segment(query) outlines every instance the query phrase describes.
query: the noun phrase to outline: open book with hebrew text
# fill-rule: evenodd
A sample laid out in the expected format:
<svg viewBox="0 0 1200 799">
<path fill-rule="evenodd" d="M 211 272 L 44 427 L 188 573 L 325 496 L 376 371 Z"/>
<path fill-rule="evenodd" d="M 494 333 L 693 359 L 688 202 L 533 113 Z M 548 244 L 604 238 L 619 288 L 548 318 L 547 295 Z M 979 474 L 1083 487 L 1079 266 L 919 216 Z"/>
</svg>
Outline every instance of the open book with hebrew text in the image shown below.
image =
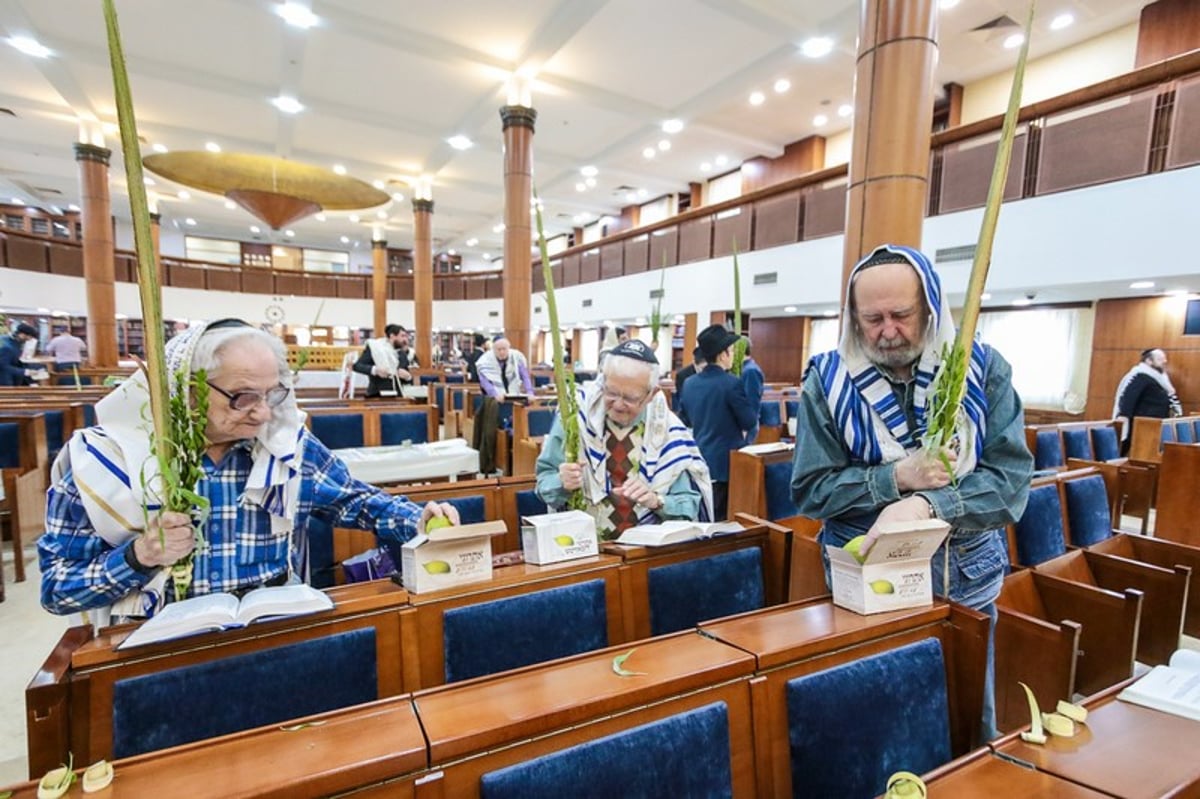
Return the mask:
<svg viewBox="0 0 1200 799">
<path fill-rule="evenodd" d="M 683 520 L 671 520 L 655 524 L 635 526 L 627 529 L 614 542 L 620 544 L 650 546 L 661 546 L 739 532 L 746 528 L 736 521 L 730 521 L 707 523 Z"/>
<path fill-rule="evenodd" d="M 1151 671 L 1125 689 L 1118 695 L 1118 699 L 1187 718 L 1200 721 L 1200 652 L 1180 649 L 1171 656 L 1168 665 L 1155 666 Z"/>
</svg>

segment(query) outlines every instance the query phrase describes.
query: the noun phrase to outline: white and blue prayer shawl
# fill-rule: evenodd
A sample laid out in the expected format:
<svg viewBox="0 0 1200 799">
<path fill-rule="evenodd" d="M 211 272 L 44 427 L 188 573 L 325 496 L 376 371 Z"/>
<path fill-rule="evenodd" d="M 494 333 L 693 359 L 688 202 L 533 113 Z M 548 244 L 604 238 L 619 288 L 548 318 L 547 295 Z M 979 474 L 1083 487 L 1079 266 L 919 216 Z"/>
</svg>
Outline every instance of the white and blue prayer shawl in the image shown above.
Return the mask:
<svg viewBox="0 0 1200 799">
<path fill-rule="evenodd" d="M 645 425 L 640 448 L 629 455 L 637 465 L 637 474 L 657 494 L 666 495 L 681 475 L 687 473 L 693 488 L 701 494 L 699 521 L 713 521 L 712 485 L 708 467 L 695 442 L 689 429 L 668 407 L 663 392 L 655 391 L 641 415 Z M 611 493 L 612 487 L 606 463 L 608 457 L 606 411 L 604 404 L 604 377 L 601 373 L 596 379 L 577 389 L 580 448 L 584 462 L 582 491 L 590 507 L 596 506 Z M 638 524 L 657 523 L 655 511 L 637 504 Z"/>
<path fill-rule="evenodd" d="M 151 450 L 152 424 L 149 417 L 149 394 L 145 372 L 138 371 L 95 405 L 98 426 L 76 432 L 53 464 L 52 480 L 58 481 L 70 471 L 95 532 L 114 548 L 144 531 L 147 514 L 162 507 L 153 490 L 160 482 L 159 465 Z M 293 393 L 272 411 L 272 418 L 253 443 L 251 471 L 240 501 L 260 506 L 270 514 L 273 537 L 289 539 L 289 579 L 297 575 L 308 582 L 308 543 L 305 531 L 293 531 L 300 490 L 304 415 L 297 407 Z M 147 585 L 107 607 L 93 611 L 92 621 L 98 628 L 108 623 L 109 614 L 133 617 L 149 617 L 165 605 L 169 569 L 161 569 Z M 167 371 L 172 393 L 188 389 L 176 383 L 175 373 L 190 366 L 196 345 L 208 325 L 195 325 L 168 341 L 166 348 Z"/>
<path fill-rule="evenodd" d="M 927 258 L 920 251 L 897 245 L 882 245 L 855 266 L 851 273 L 843 314 L 839 349 L 812 357 L 809 367 L 817 370 L 832 418 L 853 460 L 868 465 L 893 462 L 920 448 L 927 428 L 931 383 L 941 363 L 941 353 L 953 345 L 956 330 L 938 276 Z M 930 314 L 923 351 L 914 367 L 914 414 L 916 429 L 909 430 L 905 412 L 884 374 L 867 357 L 861 348 L 851 315 L 850 292 L 855 275 L 870 258 L 881 250 L 900 255 L 917 271 Z M 972 343 L 964 399 L 958 415 L 955 434 L 958 456 L 955 475 L 969 474 L 982 455 L 986 429 L 987 403 L 983 382 L 988 349 L 978 341 Z"/>
</svg>

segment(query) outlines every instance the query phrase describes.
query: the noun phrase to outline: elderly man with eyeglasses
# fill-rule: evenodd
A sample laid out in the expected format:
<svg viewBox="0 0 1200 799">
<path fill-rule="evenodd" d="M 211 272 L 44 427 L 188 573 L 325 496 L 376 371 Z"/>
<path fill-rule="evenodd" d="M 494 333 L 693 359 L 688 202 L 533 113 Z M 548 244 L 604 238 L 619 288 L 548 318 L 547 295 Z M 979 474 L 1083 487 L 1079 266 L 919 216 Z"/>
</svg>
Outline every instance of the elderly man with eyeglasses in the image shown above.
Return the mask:
<svg viewBox="0 0 1200 799">
<path fill-rule="evenodd" d="M 148 617 L 170 600 L 168 567 L 195 551 L 189 595 L 223 592 L 239 593 L 255 587 L 308 580 L 309 572 L 307 526 L 314 514 L 326 517 L 336 526 L 372 530 L 381 539 L 403 543 L 419 532 L 430 517 L 445 515 L 458 522 L 454 508 L 430 502 L 423 507 L 352 478 L 345 465 L 305 429 L 290 386 L 291 375 L 280 340 L 237 319 L 190 327 L 166 344 L 168 374 L 203 374 L 209 391 L 202 479 L 192 488 L 209 506 L 196 511 L 205 541 L 198 548 L 189 514 L 157 511 L 157 468 L 151 455 L 145 378 L 140 374 L 122 384 L 95 406 L 98 426 L 76 432 L 54 463 L 46 513 L 47 531 L 38 541 L 42 577 L 41 604 L 56 615 L 92 610 L 97 626 L 114 617 Z"/>
<path fill-rule="evenodd" d="M 687 427 L 669 409 L 664 396 L 658 391 L 659 363 L 650 347 L 637 339 L 618 344 L 605 358 L 600 377 L 579 389 L 580 450 L 578 463 L 565 461 L 562 425 L 557 418 L 546 438 L 536 466 L 538 495 L 552 508 L 563 508 L 571 491 L 581 489 L 602 541 L 615 538 L 631 526 L 670 519 L 713 520 L 711 479 L 707 467 Z"/>
</svg>

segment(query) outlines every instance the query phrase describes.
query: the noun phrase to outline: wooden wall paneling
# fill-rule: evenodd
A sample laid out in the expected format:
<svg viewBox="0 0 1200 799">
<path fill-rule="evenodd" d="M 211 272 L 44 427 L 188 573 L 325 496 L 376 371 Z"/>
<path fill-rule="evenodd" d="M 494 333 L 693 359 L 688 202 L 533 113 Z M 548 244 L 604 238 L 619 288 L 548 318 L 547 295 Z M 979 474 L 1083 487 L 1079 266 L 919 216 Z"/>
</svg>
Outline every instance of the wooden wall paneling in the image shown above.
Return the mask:
<svg viewBox="0 0 1200 799">
<path fill-rule="evenodd" d="M 649 264 L 658 269 L 664 265 L 673 266 L 680 263 L 678 251 L 679 232 L 677 226 L 651 232 L 649 242 Z"/>
<path fill-rule="evenodd" d="M 410 278 L 401 278 L 389 277 L 389 298 L 400 300 L 413 300 L 415 295 L 414 281 Z M 434 287 L 434 299 L 441 299 L 439 282 L 435 280 Z"/>
<path fill-rule="evenodd" d="M 242 289 L 241 267 L 228 267 L 226 268 L 214 268 L 209 271 L 207 277 L 207 288 L 211 291 L 219 291 L 235 293 L 240 293 Z"/>
<path fill-rule="evenodd" d="M 241 288 L 243 292 L 253 293 L 274 294 L 275 290 L 272 272 L 264 269 L 251 267 L 241 270 L 240 276 Z"/>
<path fill-rule="evenodd" d="M 939 213 L 947 213 L 968 208 L 982 207 L 986 202 L 998 141 L 994 135 L 948 144 L 942 151 L 942 162 Z M 1022 196 L 1028 138 L 1023 129 L 1014 139 L 1013 147 L 1004 196 L 1006 202 L 1018 199 Z"/>
<path fill-rule="evenodd" d="M 456 300 L 465 299 L 465 288 L 463 280 L 450 278 L 440 278 L 435 280 L 435 299 Z M 441 296 L 438 298 L 436 286 L 441 285 Z"/>
<path fill-rule="evenodd" d="M 48 251 L 47 242 L 37 239 L 18 236 L 9 236 L 7 242 L 8 265 L 12 268 L 38 272 L 48 272 Z"/>
<path fill-rule="evenodd" d="M 748 160 L 741 166 L 742 193 L 745 194 L 814 172 L 824 167 L 826 140 L 823 136 L 813 135 L 786 145 L 783 154 L 776 158 L 757 157 Z"/>
<path fill-rule="evenodd" d="M 753 205 L 747 205 L 716 214 L 713 221 L 712 257 L 722 257 L 731 255 L 735 249 L 742 254 L 752 248 L 753 213 Z"/>
<path fill-rule="evenodd" d="M 483 280 L 485 290 L 484 293 L 485 298 L 492 299 L 501 299 L 503 296 L 503 280 L 501 275 L 494 275 L 488 277 Z M 533 269 L 533 275 L 536 276 L 540 271 L 540 267 Z M 541 290 L 536 288 L 533 290 Z"/>
<path fill-rule="evenodd" d="M 486 285 L 484 280 L 480 279 L 469 279 L 460 281 L 464 284 L 465 292 L 465 299 L 470 300 L 486 299 Z"/>
<path fill-rule="evenodd" d="M 0 265 L 8 266 L 8 260 L 7 235 L 1 232 L 0 233 Z"/>
<path fill-rule="evenodd" d="M 600 280 L 624 275 L 624 242 L 619 241 L 601 245 L 599 258 L 600 262 Z"/>
<path fill-rule="evenodd" d="M 1200 18 L 1195 0 L 1158 0 L 1145 5 L 1141 10 L 1135 61 L 1135 69 L 1200 48 Z"/>
<path fill-rule="evenodd" d="M 596 247 L 586 251 L 582 255 L 580 263 L 580 283 L 594 282 L 600 280 L 601 261 L 600 248 Z"/>
<path fill-rule="evenodd" d="M 136 282 L 137 267 L 136 262 L 133 256 L 129 254 L 120 252 L 115 255 L 114 262 L 114 280 L 122 282 Z"/>
<path fill-rule="evenodd" d="M 581 281 L 581 256 L 578 252 L 564 257 L 562 263 L 562 281 L 561 285 L 565 286 L 578 285 Z"/>
<path fill-rule="evenodd" d="M 712 216 L 703 216 L 698 218 L 686 220 L 679 225 L 679 263 L 683 264 L 710 259 L 712 250 Z"/>
<path fill-rule="evenodd" d="M 804 239 L 807 240 L 829 235 L 843 233 L 845 228 L 847 195 L 847 188 L 845 180 L 840 180 L 805 192 L 804 197 Z"/>
<path fill-rule="evenodd" d="M 544 269 L 540 263 L 533 265 L 531 288 L 532 291 L 536 293 L 544 292 L 546 288 Z"/>
<path fill-rule="evenodd" d="M 785 317 L 765 318 L 752 317 L 749 327 L 752 344 L 752 356 L 762 369 L 767 380 L 773 382 L 784 381 L 798 385 L 805 365 L 802 356 L 804 341 L 805 321 L 803 317 Z"/>
<path fill-rule="evenodd" d="M 291 274 L 280 272 L 274 272 L 274 294 L 282 296 L 304 296 L 304 291 L 303 276 L 298 274 Z"/>
<path fill-rule="evenodd" d="M 77 246 L 69 246 L 51 243 L 48 248 L 49 271 L 54 274 L 82 277 L 84 273 L 83 264 L 82 249 Z"/>
<path fill-rule="evenodd" d="M 1166 162 L 1166 168 L 1176 168 L 1200 163 L 1200 76 L 1196 76 L 1178 82 L 1172 116 L 1172 124 Z"/>
<path fill-rule="evenodd" d="M 317 297 L 327 297 L 336 296 L 336 280 L 332 275 L 310 274 L 304 275 L 305 289 L 306 296 Z"/>
<path fill-rule="evenodd" d="M 339 275 L 335 280 L 338 297 L 343 298 L 365 299 L 368 297 L 369 285 L 369 277 L 358 275 Z"/>
<path fill-rule="evenodd" d="M 764 249 L 799 242 L 800 191 L 794 191 L 781 196 L 768 198 L 753 204 L 754 228 L 753 250 Z"/>
<path fill-rule="evenodd" d="M 625 240 L 623 257 L 624 269 L 624 274 L 634 274 L 648 270 L 650 266 L 649 254 L 650 248 L 650 236 L 646 234 Z M 661 260 L 655 267 L 661 266 Z"/>
<path fill-rule="evenodd" d="M 1081 187 L 1146 174 L 1155 98 L 1155 91 L 1144 91 L 1121 100 L 1098 103 L 1086 108 L 1048 117 L 1043 124 L 1036 193 L 1041 194 Z"/>
<path fill-rule="evenodd" d="M 202 289 L 206 288 L 205 274 L 206 270 L 202 267 L 175 261 L 165 261 L 168 271 L 168 284 L 174 287 Z M 287 293 L 303 294 L 302 290 Z"/>
</svg>

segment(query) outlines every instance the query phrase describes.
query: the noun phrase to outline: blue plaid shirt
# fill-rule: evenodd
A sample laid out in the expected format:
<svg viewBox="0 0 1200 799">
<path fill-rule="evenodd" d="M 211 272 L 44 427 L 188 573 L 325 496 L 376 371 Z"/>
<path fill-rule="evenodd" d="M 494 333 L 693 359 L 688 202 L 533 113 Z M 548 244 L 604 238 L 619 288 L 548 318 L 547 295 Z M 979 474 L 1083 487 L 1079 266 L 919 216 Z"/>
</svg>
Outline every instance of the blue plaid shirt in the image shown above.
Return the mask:
<svg viewBox="0 0 1200 799">
<path fill-rule="evenodd" d="M 205 529 L 206 546 L 196 551 L 190 595 L 236 591 L 257 586 L 287 573 L 288 536 L 272 534 L 269 514 L 261 507 L 239 501 L 251 469 L 251 442 L 243 441 L 231 448 L 217 465 L 204 458 L 205 475 L 196 490 L 211 502 L 211 515 Z M 44 608 L 59 615 L 108 605 L 149 582 L 156 570 L 144 574 L 130 567 L 124 551 L 134 543 L 132 539 L 114 548 L 96 534 L 69 472 L 47 492 L 46 533 L 37 541 L 42 577 L 41 598 Z M 293 537 L 299 539 L 307 529 L 310 516 L 316 511 L 331 516 L 333 525 L 374 531 L 381 538 L 404 542 L 415 535 L 423 507 L 352 478 L 346 466 L 320 442 L 305 431 L 299 498 Z"/>
</svg>

